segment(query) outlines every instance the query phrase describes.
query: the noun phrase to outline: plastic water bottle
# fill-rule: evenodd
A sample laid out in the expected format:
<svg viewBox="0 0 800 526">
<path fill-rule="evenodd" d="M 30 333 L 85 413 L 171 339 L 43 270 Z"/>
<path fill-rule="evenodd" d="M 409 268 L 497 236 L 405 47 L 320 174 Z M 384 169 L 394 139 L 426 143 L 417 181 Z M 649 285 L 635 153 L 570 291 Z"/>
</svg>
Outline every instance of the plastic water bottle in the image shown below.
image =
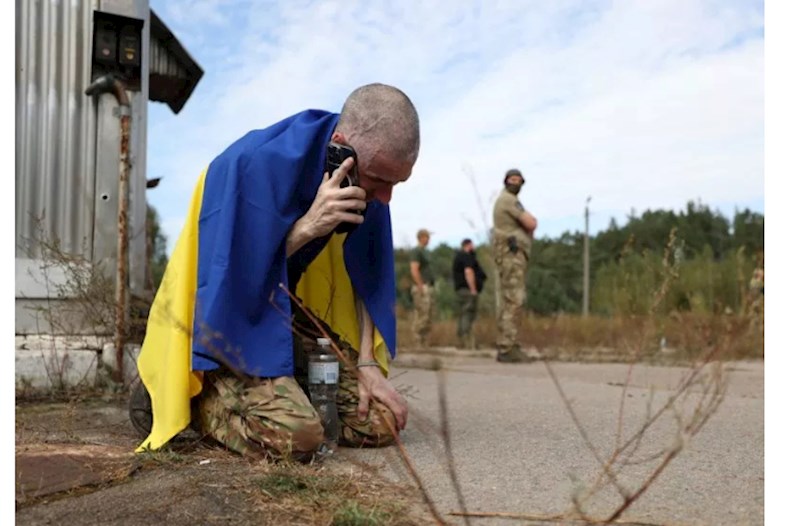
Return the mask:
<svg viewBox="0 0 800 526">
<path fill-rule="evenodd" d="M 339 422 L 336 398 L 339 380 L 339 365 L 338 358 L 332 349 L 330 341 L 326 338 L 318 338 L 316 348 L 309 354 L 308 385 L 311 403 L 319 414 L 324 430 L 324 442 L 320 449 L 320 453 L 329 454 L 335 450 L 339 440 Z"/>
</svg>

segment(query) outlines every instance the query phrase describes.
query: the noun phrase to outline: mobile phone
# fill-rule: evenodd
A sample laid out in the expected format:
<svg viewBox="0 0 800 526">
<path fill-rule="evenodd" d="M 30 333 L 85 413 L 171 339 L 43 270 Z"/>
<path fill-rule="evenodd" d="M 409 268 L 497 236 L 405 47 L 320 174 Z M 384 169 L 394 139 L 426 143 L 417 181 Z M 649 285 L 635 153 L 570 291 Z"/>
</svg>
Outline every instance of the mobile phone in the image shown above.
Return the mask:
<svg viewBox="0 0 800 526">
<path fill-rule="evenodd" d="M 347 158 L 352 157 L 354 161 L 353 165 L 340 183 L 340 188 L 345 188 L 349 186 L 359 186 L 359 182 L 357 164 L 357 156 L 355 150 L 348 146 L 331 141 L 327 146 L 326 165 L 326 170 L 332 178 L 333 173 Z M 356 223 L 342 222 L 333 230 L 337 233 L 348 233 L 354 230 L 358 226 Z M 364 215 L 364 210 L 349 210 L 349 212 Z"/>
<path fill-rule="evenodd" d="M 340 187 L 345 188 L 349 186 L 358 186 L 359 182 L 357 166 L 357 156 L 355 150 L 348 146 L 331 141 L 327 147 L 326 170 L 332 178 L 333 173 L 347 158 L 352 157 L 354 160 L 354 164 L 341 182 Z"/>
</svg>

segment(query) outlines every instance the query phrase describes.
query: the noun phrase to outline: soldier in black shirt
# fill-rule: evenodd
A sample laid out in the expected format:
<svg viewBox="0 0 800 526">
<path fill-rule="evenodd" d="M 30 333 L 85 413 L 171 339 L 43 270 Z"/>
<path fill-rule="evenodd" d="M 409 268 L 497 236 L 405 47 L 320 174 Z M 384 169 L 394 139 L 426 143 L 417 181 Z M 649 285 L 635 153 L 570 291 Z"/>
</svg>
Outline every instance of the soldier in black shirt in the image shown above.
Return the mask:
<svg viewBox="0 0 800 526">
<path fill-rule="evenodd" d="M 454 259 L 452 269 L 453 279 L 459 302 L 459 311 L 457 333 L 460 348 L 475 349 L 475 343 L 472 326 L 476 317 L 478 296 L 482 289 L 486 276 L 477 260 L 473 243 L 470 239 L 464 239 L 461 244 L 461 251 L 457 253 Z"/>
</svg>

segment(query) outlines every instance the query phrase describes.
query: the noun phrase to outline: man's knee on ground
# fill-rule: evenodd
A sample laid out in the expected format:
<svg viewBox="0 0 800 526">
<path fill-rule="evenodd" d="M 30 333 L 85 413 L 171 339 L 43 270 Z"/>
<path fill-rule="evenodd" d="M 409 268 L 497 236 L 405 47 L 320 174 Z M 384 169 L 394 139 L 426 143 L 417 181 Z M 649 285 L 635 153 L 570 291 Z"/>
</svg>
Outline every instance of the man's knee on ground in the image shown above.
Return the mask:
<svg viewBox="0 0 800 526">
<path fill-rule="evenodd" d="M 309 459 L 311 455 L 318 450 L 324 441 L 324 430 L 319 418 L 316 416 L 313 418 L 295 422 L 292 428 L 286 430 L 283 440 L 273 441 L 272 446 L 276 448 L 279 456 L 290 456 L 294 458 L 302 460 Z"/>
<path fill-rule="evenodd" d="M 284 377 L 263 380 L 259 385 L 246 386 L 237 378 L 223 374 L 209 375 L 203 391 L 196 403 L 193 411 L 197 420 L 199 431 L 221 443 L 229 449 L 250 457 L 295 458 L 307 458 L 319 448 L 324 438 L 323 428 L 317 413 L 293 378 Z"/>
<path fill-rule="evenodd" d="M 324 440 L 324 431 L 319 417 L 315 414 L 300 417 L 294 415 L 290 418 L 284 418 L 285 415 L 274 415 L 270 418 L 266 418 L 262 415 L 247 414 L 241 415 L 250 448 L 257 456 L 268 456 L 272 458 L 293 458 L 297 460 L 308 460 L 319 448 Z"/>
</svg>

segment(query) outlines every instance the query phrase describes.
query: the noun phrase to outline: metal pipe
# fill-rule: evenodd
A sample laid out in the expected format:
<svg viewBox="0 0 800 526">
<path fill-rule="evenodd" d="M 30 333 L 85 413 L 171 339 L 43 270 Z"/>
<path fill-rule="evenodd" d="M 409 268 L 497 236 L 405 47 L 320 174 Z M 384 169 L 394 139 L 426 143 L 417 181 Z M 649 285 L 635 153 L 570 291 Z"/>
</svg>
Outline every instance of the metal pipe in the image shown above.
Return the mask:
<svg viewBox="0 0 800 526">
<path fill-rule="evenodd" d="M 128 222 L 129 172 L 130 165 L 129 158 L 130 121 L 131 114 L 130 103 L 124 82 L 112 74 L 108 74 L 98 78 L 84 91 L 87 96 L 95 96 L 104 93 L 112 93 L 118 101 L 120 120 L 120 147 L 118 213 L 117 274 L 115 294 L 115 328 L 114 343 L 116 351 L 116 358 L 117 370 L 115 374 L 116 380 L 122 384 L 124 377 L 123 365 L 125 336 L 127 332 L 128 274 L 129 220 Z"/>
<path fill-rule="evenodd" d="M 589 203 L 591 199 L 591 195 L 586 199 L 585 214 L 585 230 L 584 237 L 583 270 L 583 293 L 582 316 L 587 317 L 589 313 L 590 277 L 589 276 L 590 269 L 589 244 Z"/>
</svg>

